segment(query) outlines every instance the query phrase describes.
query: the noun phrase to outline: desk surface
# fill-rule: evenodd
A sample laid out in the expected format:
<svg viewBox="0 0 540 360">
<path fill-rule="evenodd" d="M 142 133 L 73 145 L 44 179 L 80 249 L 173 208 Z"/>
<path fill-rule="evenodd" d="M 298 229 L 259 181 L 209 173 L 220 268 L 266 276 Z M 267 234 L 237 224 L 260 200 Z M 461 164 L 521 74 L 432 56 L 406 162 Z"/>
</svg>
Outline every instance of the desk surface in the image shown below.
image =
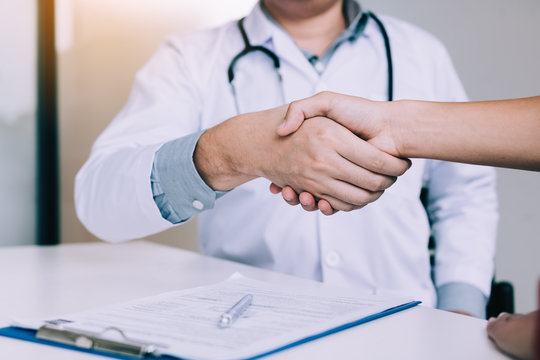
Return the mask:
<svg viewBox="0 0 540 360">
<path fill-rule="evenodd" d="M 317 286 L 312 282 L 232 262 L 207 257 L 191 252 L 142 241 L 121 244 L 92 243 L 63 245 L 52 247 L 25 246 L 0 249 L 0 326 L 6 326 L 11 319 L 28 319 L 49 317 L 184 288 L 188 288 L 220 281 L 237 270 L 247 276 L 266 281 L 294 284 L 301 286 Z M 486 335 L 485 321 L 420 306 L 322 338 L 268 357 L 268 359 L 430 359 L 509 359 L 498 352 Z M 96 356 L 0 337 L 0 347 L 4 359 L 104 359 Z"/>
</svg>

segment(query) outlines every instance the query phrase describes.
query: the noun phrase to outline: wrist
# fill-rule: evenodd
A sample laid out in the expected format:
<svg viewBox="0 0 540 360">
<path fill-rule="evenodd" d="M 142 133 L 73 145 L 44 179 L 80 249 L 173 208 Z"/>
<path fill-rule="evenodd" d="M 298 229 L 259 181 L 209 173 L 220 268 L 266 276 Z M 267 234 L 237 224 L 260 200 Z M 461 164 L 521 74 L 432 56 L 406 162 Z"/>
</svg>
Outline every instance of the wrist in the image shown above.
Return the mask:
<svg viewBox="0 0 540 360">
<path fill-rule="evenodd" d="M 411 139 L 411 134 L 414 134 L 414 115 L 415 101 L 405 100 L 398 100 L 388 103 L 384 103 L 385 109 L 386 109 L 383 113 L 385 117 L 384 122 L 388 132 L 388 135 L 393 143 L 395 151 L 395 156 L 408 158 L 413 156 L 414 139 Z"/>
<path fill-rule="evenodd" d="M 275 141 L 280 140 L 274 131 L 283 120 L 287 106 L 258 112 L 239 115 L 219 124 L 203 133 L 200 138 L 194 153 L 194 163 L 202 179 L 214 190 L 229 190 L 241 184 L 261 176 L 266 177 L 268 171 L 266 169 L 271 167 L 272 152 L 268 150 L 275 146 Z"/>
<path fill-rule="evenodd" d="M 365 131 L 365 134 L 370 143 L 388 154 L 398 157 L 407 157 L 403 154 L 402 129 L 400 122 L 402 108 L 402 104 L 398 101 L 389 102 L 385 101 L 370 101 L 366 118 L 369 119 L 369 131 Z"/>
<path fill-rule="evenodd" d="M 237 168 L 234 154 L 231 150 L 231 143 L 238 144 L 232 131 L 230 122 L 236 118 L 233 118 L 221 124 L 207 130 L 200 137 L 193 154 L 193 162 L 200 176 L 209 187 L 217 191 L 223 191 L 230 190 L 239 185 L 252 179 Z"/>
</svg>

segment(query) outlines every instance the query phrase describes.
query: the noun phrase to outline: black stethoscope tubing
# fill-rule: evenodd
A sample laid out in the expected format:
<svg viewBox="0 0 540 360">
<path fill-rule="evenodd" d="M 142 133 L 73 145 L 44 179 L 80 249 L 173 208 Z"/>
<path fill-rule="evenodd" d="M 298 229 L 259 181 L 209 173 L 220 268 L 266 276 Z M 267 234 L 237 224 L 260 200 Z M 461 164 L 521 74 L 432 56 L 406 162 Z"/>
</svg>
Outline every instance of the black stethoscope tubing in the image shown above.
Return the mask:
<svg viewBox="0 0 540 360">
<path fill-rule="evenodd" d="M 232 84 L 235 76 L 234 71 L 237 62 L 243 57 L 250 53 L 259 51 L 263 53 L 271 59 L 280 81 L 281 83 L 280 65 L 280 61 L 278 57 L 274 52 L 263 46 L 252 46 L 250 42 L 244 27 L 244 17 L 237 22 L 237 24 L 244 43 L 244 49 L 237 54 L 231 61 L 228 68 L 228 81 L 233 90 L 233 94 L 236 98 L 235 88 Z M 387 81 L 388 101 L 393 101 L 393 67 L 391 49 L 389 37 L 383 23 L 376 15 L 370 12 L 364 14 L 361 16 L 368 16 L 374 20 L 378 26 L 384 40 L 387 62 Z"/>
</svg>

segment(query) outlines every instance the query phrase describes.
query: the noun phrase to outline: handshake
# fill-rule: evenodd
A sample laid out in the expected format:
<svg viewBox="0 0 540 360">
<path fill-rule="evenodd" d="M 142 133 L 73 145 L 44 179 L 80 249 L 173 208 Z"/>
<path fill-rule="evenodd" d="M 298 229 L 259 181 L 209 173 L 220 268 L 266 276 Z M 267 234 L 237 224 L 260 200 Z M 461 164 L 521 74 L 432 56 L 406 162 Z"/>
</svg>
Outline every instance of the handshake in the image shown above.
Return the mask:
<svg viewBox="0 0 540 360">
<path fill-rule="evenodd" d="M 380 102 L 328 92 L 323 93 L 281 107 L 234 117 L 210 129 L 201 136 L 194 154 L 194 162 L 204 181 L 215 190 L 228 190 L 255 178 L 264 177 L 271 181 L 270 191 L 275 194 L 281 193 L 285 201 L 292 205 L 301 204 L 306 211 L 320 210 L 325 215 L 358 209 L 378 199 L 411 165 L 409 158 L 423 158 L 540 171 L 540 151 L 539 132 L 540 96 L 520 99 L 480 102 L 434 102 L 407 100 Z"/>
<path fill-rule="evenodd" d="M 325 162 L 329 159 L 315 159 L 313 166 L 323 170 L 334 170 L 333 177 L 326 185 L 331 186 L 331 190 L 320 191 L 316 194 L 308 189 L 296 189 L 290 184 L 276 184 L 274 180 L 270 186 L 270 191 L 275 194 L 281 193 L 284 200 L 291 205 L 301 204 L 306 211 L 320 210 L 324 215 L 331 215 L 338 211 L 349 211 L 360 208 L 376 200 L 396 181 L 397 177 L 405 173 L 411 165 L 411 161 L 404 157 L 401 147 L 400 126 L 393 114 L 397 110 L 392 103 L 371 101 L 362 98 L 327 92 L 323 92 L 309 98 L 293 102 L 289 105 L 283 122 L 276 131 L 280 137 L 290 136 L 311 121 L 326 121 L 331 120 L 345 129 L 349 134 L 340 132 L 341 138 L 331 131 L 321 133 L 322 140 L 319 146 L 324 146 L 325 139 L 330 147 L 334 147 L 339 158 L 334 159 L 332 166 Z"/>
</svg>

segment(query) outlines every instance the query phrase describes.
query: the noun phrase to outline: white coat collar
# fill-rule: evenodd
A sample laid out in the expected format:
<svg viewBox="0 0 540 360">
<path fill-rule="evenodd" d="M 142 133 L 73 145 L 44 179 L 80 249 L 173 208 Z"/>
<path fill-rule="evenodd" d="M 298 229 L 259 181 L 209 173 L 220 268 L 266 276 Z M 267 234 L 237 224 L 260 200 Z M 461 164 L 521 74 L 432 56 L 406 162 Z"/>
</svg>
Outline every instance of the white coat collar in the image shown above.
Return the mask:
<svg viewBox="0 0 540 360">
<path fill-rule="evenodd" d="M 249 15 L 245 18 L 244 25 L 247 34 L 251 45 L 268 45 L 271 41 L 276 31 L 284 31 L 280 29 L 267 18 L 261 9 L 262 3 L 258 2 L 254 7 Z"/>
</svg>

